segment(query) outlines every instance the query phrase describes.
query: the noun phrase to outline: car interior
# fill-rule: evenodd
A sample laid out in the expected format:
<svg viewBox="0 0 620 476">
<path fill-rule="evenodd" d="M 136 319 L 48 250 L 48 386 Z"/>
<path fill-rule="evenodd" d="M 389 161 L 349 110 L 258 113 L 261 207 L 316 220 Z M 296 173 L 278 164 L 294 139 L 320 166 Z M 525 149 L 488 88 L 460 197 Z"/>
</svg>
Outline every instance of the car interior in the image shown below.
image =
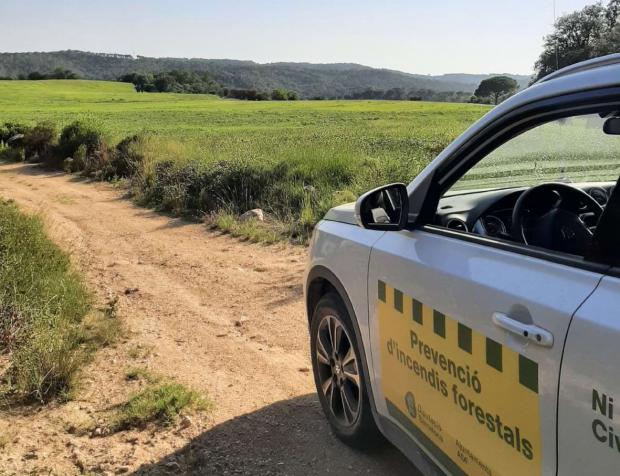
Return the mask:
<svg viewBox="0 0 620 476">
<path fill-rule="evenodd" d="M 603 211 L 614 191 L 619 173 L 617 156 L 620 149 L 620 117 L 616 112 L 567 118 L 547 123 L 525 132 L 496 149 L 477 163 L 441 197 L 436 213 L 435 225 L 462 232 L 515 242 L 579 256 L 585 256 Z"/>
</svg>

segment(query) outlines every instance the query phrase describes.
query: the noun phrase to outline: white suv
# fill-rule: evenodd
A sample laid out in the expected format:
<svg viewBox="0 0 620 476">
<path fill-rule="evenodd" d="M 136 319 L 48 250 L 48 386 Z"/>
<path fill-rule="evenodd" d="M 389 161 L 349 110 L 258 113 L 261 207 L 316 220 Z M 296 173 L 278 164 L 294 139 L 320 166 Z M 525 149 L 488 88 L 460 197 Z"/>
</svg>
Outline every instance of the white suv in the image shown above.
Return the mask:
<svg viewBox="0 0 620 476">
<path fill-rule="evenodd" d="M 348 444 L 362 448 L 380 444 L 384 436 L 402 450 L 425 474 L 514 475 L 620 475 L 620 426 L 614 402 L 620 402 L 620 191 L 616 186 L 620 170 L 620 55 L 612 55 L 562 69 L 499 105 L 457 139 L 408 185 L 392 184 L 366 193 L 356 203 L 333 208 L 317 227 L 312 240 L 305 289 L 314 375 L 321 404 L 335 434 Z"/>
</svg>

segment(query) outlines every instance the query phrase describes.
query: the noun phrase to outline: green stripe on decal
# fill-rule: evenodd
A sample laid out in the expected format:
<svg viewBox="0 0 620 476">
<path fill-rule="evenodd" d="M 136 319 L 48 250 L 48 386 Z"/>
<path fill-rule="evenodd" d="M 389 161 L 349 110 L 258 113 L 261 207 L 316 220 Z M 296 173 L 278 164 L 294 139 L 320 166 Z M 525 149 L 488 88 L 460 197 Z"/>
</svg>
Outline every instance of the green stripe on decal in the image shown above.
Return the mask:
<svg viewBox="0 0 620 476">
<path fill-rule="evenodd" d="M 535 362 L 522 355 L 519 355 L 519 382 L 524 386 L 536 393 L 538 393 L 538 364 Z"/>
<path fill-rule="evenodd" d="M 378 298 L 385 303 L 386 301 L 386 283 L 382 281 L 378 280 Z"/>
<path fill-rule="evenodd" d="M 395 289 L 394 290 L 394 307 L 397 311 L 402 313 L 403 311 L 403 295 L 402 291 Z"/>
<path fill-rule="evenodd" d="M 416 300 L 412 298 L 412 319 L 416 322 L 420 324 L 423 324 L 423 304 L 419 301 Z"/>
<path fill-rule="evenodd" d="M 386 399 L 386 403 L 390 416 L 395 420 L 412 436 L 418 440 L 419 444 L 423 445 L 428 451 L 430 451 L 443 467 L 449 471 L 449 473 L 455 476 L 467 476 L 467 474 L 453 461 L 427 436 L 412 422 L 410 418 L 403 413 L 398 407 L 388 399 Z"/>
<path fill-rule="evenodd" d="M 459 322 L 458 325 L 458 344 L 459 348 L 471 354 L 472 352 L 472 330 L 467 326 Z"/>
<path fill-rule="evenodd" d="M 438 311 L 434 310 L 433 313 L 433 325 L 434 333 L 444 338 L 445 338 L 446 330 L 445 319 L 445 315 Z"/>
<path fill-rule="evenodd" d="M 486 340 L 486 361 L 488 365 L 502 372 L 503 368 L 502 363 L 502 345 L 487 337 Z"/>
</svg>

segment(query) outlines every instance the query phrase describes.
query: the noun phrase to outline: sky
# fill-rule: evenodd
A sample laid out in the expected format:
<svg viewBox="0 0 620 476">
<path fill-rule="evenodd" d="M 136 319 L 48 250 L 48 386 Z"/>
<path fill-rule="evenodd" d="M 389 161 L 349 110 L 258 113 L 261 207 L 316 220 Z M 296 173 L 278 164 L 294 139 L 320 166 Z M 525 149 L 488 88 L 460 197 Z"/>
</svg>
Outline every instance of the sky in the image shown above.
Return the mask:
<svg viewBox="0 0 620 476">
<path fill-rule="evenodd" d="M 262 63 L 282 61 L 323 63 L 350 62 L 420 74 L 464 73 L 508 73 L 531 74 L 535 61 L 542 49 L 543 37 L 551 31 L 554 17 L 553 0 L 230 0 L 0 0 L 0 52 L 51 51 L 67 49 L 152 56 L 245 59 Z M 596 0 L 556 0 L 557 15 L 580 9 Z"/>
</svg>

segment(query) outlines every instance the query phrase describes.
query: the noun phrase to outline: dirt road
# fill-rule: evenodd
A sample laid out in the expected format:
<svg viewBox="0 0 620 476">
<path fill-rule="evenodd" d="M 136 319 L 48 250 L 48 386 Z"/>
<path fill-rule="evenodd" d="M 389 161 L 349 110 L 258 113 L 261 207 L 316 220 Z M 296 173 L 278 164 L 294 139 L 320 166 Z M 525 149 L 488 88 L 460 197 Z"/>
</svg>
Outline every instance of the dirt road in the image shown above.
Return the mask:
<svg viewBox="0 0 620 476">
<path fill-rule="evenodd" d="M 307 327 L 303 310 L 301 277 L 305 261 L 305 249 L 283 245 L 269 246 L 247 244 L 206 230 L 204 225 L 166 217 L 134 205 L 108 185 L 87 182 L 61 173 L 44 172 L 30 165 L 0 165 L 0 197 L 14 199 L 22 208 L 43 214 L 50 236 L 71 253 L 77 266 L 83 269 L 99 303 L 119 297 L 119 315 L 126 329 L 126 337 L 113 347 L 101 350 L 85 371 L 78 397 L 69 403 L 39 408 L 19 408 L 0 414 L 0 432 L 5 446 L 0 452 L 0 474 L 118 474 L 136 472 L 140 474 L 370 474 L 383 475 L 416 474 L 415 469 L 393 448 L 371 455 L 356 453 L 336 441 L 327 429 L 314 394 L 307 345 Z M 213 411 L 196 417 L 184 429 L 180 426 L 125 432 L 103 438 L 80 434 L 76 429 L 87 421 L 95 421 L 113 406 L 125 401 L 138 384 L 124 380 L 127 369 L 140 367 L 177 380 L 209 396 L 214 403 Z"/>
</svg>

